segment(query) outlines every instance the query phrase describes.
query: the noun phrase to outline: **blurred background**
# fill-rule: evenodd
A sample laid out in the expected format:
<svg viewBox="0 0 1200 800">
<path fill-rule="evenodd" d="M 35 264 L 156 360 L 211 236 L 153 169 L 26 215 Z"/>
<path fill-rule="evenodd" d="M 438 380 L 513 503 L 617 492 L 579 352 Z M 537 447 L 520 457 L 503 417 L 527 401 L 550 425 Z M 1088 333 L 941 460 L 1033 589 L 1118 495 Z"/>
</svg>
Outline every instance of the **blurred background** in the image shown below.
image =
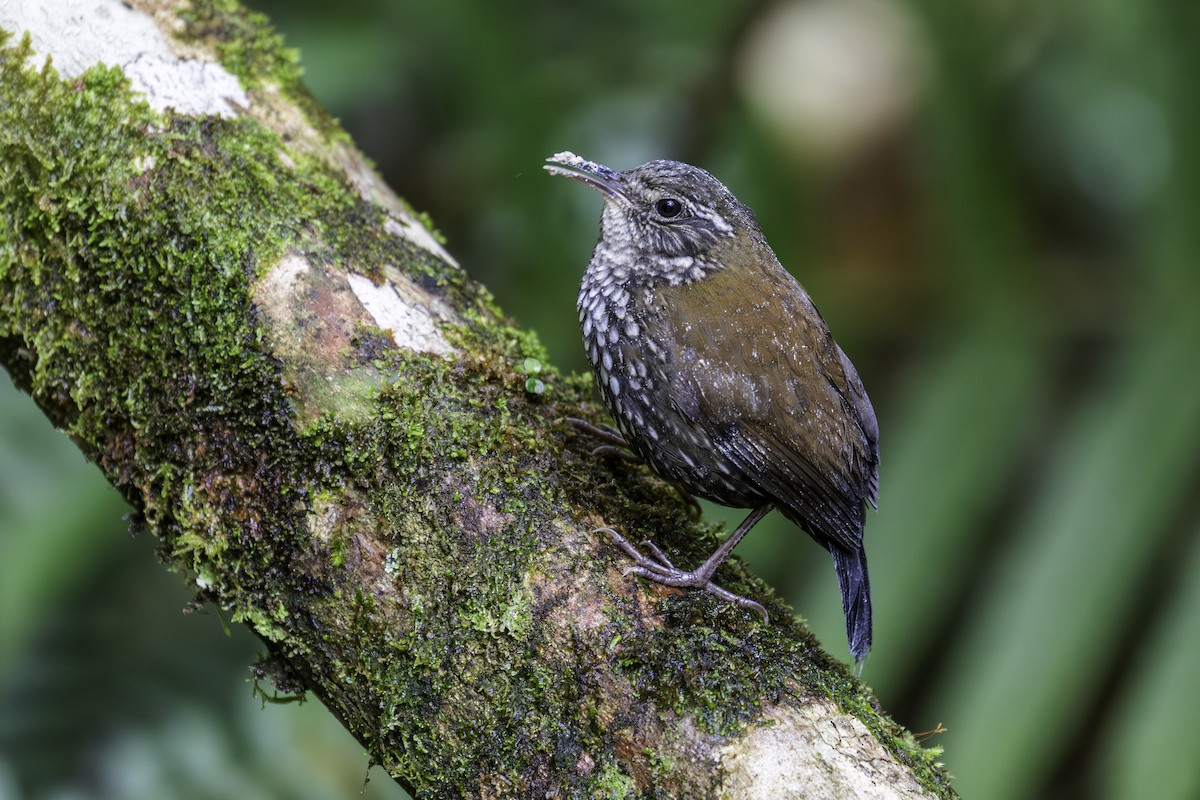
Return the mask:
<svg viewBox="0 0 1200 800">
<path fill-rule="evenodd" d="M 1180 3 L 867 0 L 512 3 L 254 0 L 302 55 L 308 85 L 403 196 L 433 217 L 458 259 L 522 326 L 537 329 L 559 369 L 584 370 L 574 293 L 597 232 L 599 196 L 541 172 L 543 158 L 565 148 L 620 169 L 662 156 L 710 169 L 753 209 L 783 263 L 804 282 L 862 375 L 881 421 L 881 500 L 866 529 L 876 607 L 876 645 L 863 673 L 890 714 L 937 746 L 966 798 L 1200 798 L 1200 535 L 1200 97 L 1200 5 Z M 245 668 L 260 648 L 242 629 L 227 633 L 211 608 L 183 616 L 188 590 L 154 560 L 152 542 L 126 535 L 125 509 L 94 468 L 0 377 L 0 798 L 329 798 L 361 796 L 403 797 L 316 703 L 261 708 Z M 826 555 L 782 520 L 768 519 L 737 550 L 804 614 L 831 652 L 846 658 L 837 586 Z M 709 507 L 708 514 L 734 521 L 742 514 Z"/>
</svg>

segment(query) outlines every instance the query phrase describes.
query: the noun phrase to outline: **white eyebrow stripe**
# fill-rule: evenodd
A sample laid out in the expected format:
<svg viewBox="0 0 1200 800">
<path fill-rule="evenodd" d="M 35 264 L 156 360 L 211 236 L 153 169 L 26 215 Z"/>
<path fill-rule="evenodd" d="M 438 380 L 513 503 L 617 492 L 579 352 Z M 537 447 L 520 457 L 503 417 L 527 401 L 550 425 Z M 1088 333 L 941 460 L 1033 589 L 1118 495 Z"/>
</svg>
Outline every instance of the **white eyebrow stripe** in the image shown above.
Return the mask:
<svg viewBox="0 0 1200 800">
<path fill-rule="evenodd" d="M 707 221 L 719 232 L 726 235 L 733 234 L 734 228 L 723 217 L 714 210 L 705 206 L 693 205 L 693 214 L 697 217 L 701 218 Z"/>
</svg>

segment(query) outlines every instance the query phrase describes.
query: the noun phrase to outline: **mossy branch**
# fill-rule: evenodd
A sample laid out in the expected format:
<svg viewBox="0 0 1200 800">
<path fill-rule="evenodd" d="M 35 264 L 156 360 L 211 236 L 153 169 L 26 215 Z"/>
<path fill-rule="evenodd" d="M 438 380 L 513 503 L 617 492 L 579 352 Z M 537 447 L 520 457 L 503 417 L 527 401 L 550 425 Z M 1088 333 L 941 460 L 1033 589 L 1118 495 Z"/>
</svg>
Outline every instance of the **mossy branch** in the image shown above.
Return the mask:
<svg viewBox="0 0 1200 800">
<path fill-rule="evenodd" d="M 533 336 L 512 327 L 403 202 L 390 193 L 299 85 L 295 60 L 260 19 L 228 2 L 113 2 L 105 6 L 117 29 L 63 33 L 35 26 L 80 24 L 77 14 L 0 20 L 0 309 L 0 362 L 132 503 L 170 564 L 196 586 L 198 594 L 251 626 L 270 650 L 259 669 L 287 690 L 314 692 L 396 779 L 421 797 L 630 797 L 951 797 L 946 777 L 909 735 L 877 711 L 867 690 L 820 650 L 769 590 L 733 563 L 721 581 L 768 604 L 772 624 L 701 592 L 677 593 L 621 576 L 625 562 L 593 530 L 603 523 L 656 538 L 688 563 L 711 549 L 712 538 L 668 487 L 640 467 L 591 457 L 592 443 L 557 422 L 566 415 L 596 418 L 587 380 L 557 375 Z"/>
</svg>

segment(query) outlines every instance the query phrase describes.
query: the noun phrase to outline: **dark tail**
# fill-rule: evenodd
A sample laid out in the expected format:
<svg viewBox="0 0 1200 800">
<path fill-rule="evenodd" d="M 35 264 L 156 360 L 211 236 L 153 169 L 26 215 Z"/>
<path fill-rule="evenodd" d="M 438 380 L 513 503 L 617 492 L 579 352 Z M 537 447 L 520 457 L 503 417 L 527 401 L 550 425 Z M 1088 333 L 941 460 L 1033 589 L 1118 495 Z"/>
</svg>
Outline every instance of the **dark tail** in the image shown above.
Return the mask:
<svg viewBox="0 0 1200 800">
<path fill-rule="evenodd" d="M 872 640 L 872 611 L 865 549 L 861 546 L 855 550 L 842 548 L 836 544 L 831 544 L 829 549 L 832 554 L 840 587 L 850 653 L 854 658 L 856 667 L 860 668 L 871 646 Z"/>
</svg>

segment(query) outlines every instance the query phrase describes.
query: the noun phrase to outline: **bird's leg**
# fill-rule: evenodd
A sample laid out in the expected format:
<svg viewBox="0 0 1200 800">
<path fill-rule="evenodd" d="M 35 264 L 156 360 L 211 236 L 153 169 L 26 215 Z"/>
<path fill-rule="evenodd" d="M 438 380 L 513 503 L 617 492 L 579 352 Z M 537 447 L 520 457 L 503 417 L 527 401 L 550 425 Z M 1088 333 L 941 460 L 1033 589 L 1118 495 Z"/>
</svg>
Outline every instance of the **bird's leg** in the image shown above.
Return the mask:
<svg viewBox="0 0 1200 800">
<path fill-rule="evenodd" d="M 607 528 L 600 529 L 611 537 L 616 545 L 634 560 L 636 566 L 627 569 L 625 575 L 637 575 L 667 586 L 702 588 L 716 596 L 745 608 L 755 610 L 762 614 L 765 623 L 768 619 L 767 612 L 761 604 L 723 589 L 712 582 L 712 577 L 716 570 L 753 526 L 773 509 L 773 504 L 768 503 L 753 510 L 710 557 L 697 569 L 690 571 L 682 570 L 674 566 L 666 555 L 652 542 L 643 542 L 650 555 L 645 555 L 614 530 Z"/>
</svg>

